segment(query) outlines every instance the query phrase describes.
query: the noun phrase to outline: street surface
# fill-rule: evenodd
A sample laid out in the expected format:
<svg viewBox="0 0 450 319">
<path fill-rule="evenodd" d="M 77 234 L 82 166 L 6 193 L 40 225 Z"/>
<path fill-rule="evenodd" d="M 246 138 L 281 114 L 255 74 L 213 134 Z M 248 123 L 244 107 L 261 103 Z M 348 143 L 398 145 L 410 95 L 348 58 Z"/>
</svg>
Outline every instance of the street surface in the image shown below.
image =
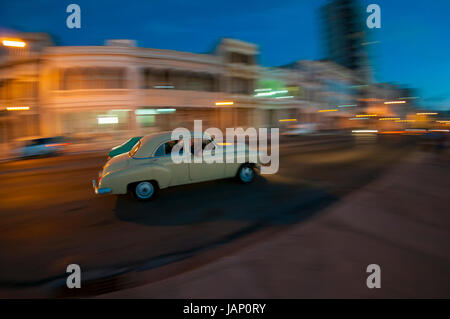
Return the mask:
<svg viewBox="0 0 450 319">
<path fill-rule="evenodd" d="M 183 299 L 212 298 L 258 299 L 273 298 L 450 298 L 450 215 L 448 211 L 450 180 L 442 177 L 450 174 L 450 154 L 424 152 L 415 150 L 382 173 L 378 178 L 325 209 L 307 222 L 295 224 L 281 232 L 277 232 L 242 248 L 233 249 L 233 244 L 227 245 L 228 251 L 218 258 L 217 250 L 177 263 L 186 269 L 174 276 L 162 277 L 160 269 L 151 270 L 115 278 L 121 289 L 101 294 L 97 298 L 179 298 Z M 379 288 L 370 289 L 367 285 L 368 277 L 373 275 L 373 270 L 367 271 L 368 265 L 379 265 Z M 205 255 L 213 255 L 201 266 L 192 259 L 206 259 Z M 187 268 L 189 263 L 196 267 Z"/>
<path fill-rule="evenodd" d="M 153 269 L 237 241 L 247 235 L 272 228 L 280 231 L 294 224 L 306 221 L 324 208 L 377 177 L 382 171 L 409 153 L 413 147 L 402 136 L 383 139 L 339 136 L 326 137 L 320 136 L 308 139 L 300 138 L 287 139 L 280 147 L 280 168 L 278 174 L 259 176 L 251 185 L 242 185 L 232 179 L 222 180 L 171 188 L 160 191 L 152 202 L 136 202 L 131 195 L 115 196 L 95 196 L 90 181 L 97 177 L 100 167 L 104 164 L 106 155 L 102 153 L 87 153 L 0 163 L 0 248 L 0 295 L 43 286 L 58 289 L 65 285 L 67 264 L 80 264 L 85 281 L 137 270 Z"/>
</svg>

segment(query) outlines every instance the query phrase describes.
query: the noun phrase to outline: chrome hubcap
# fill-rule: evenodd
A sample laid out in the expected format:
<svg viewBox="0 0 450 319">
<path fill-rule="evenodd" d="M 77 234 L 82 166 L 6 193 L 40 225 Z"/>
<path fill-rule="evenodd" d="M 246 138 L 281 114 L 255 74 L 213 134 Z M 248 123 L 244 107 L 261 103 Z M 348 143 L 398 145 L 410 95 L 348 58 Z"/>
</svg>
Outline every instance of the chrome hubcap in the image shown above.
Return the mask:
<svg viewBox="0 0 450 319">
<path fill-rule="evenodd" d="M 241 170 L 240 174 L 241 180 L 245 182 L 249 182 L 253 179 L 254 173 L 253 169 L 249 167 L 243 167 Z"/>
<path fill-rule="evenodd" d="M 153 195 L 154 191 L 154 186 L 149 182 L 140 182 L 136 187 L 136 193 L 139 198 L 145 199 L 149 198 Z"/>
</svg>

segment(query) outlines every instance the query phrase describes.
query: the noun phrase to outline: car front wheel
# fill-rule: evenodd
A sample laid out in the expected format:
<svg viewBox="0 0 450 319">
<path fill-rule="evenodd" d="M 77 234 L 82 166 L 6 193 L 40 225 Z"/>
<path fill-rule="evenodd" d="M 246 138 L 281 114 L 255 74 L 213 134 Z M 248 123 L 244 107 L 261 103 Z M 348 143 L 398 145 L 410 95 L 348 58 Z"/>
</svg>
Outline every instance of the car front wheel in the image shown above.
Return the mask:
<svg viewBox="0 0 450 319">
<path fill-rule="evenodd" d="M 137 199 L 143 201 L 150 200 L 153 196 L 154 195 L 156 190 L 155 185 L 151 182 L 147 181 L 143 181 L 135 184 L 134 189 L 134 194 Z"/>
<path fill-rule="evenodd" d="M 238 179 L 243 183 L 248 183 L 252 182 L 255 176 L 255 171 L 252 165 L 248 164 L 243 164 L 240 168 L 238 174 Z"/>
</svg>

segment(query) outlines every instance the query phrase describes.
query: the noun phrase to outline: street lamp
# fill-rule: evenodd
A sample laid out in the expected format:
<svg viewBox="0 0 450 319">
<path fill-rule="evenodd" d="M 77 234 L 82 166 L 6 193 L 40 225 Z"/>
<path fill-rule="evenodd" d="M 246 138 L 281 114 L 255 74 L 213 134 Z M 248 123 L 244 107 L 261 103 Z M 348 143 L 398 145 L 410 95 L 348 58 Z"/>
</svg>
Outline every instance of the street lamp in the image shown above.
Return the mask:
<svg viewBox="0 0 450 319">
<path fill-rule="evenodd" d="M 215 102 L 216 107 L 217 106 L 228 105 L 234 105 L 234 102 L 232 101 L 217 101 L 219 102 Z"/>
<path fill-rule="evenodd" d="M 2 39 L 2 45 L 8 47 L 13 47 L 22 48 L 26 46 L 26 42 L 25 42 L 21 40 L 4 39 L 3 41 Z"/>
</svg>

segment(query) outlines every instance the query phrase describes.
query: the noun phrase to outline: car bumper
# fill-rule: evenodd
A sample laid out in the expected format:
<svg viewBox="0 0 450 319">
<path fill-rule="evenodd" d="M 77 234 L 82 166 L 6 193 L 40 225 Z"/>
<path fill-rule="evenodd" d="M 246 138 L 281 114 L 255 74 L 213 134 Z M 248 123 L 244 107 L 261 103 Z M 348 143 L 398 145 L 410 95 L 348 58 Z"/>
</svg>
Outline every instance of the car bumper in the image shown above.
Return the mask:
<svg viewBox="0 0 450 319">
<path fill-rule="evenodd" d="M 97 195 L 103 194 L 107 194 L 112 192 L 111 188 L 100 188 L 97 186 L 97 182 L 96 180 L 92 180 L 92 183 L 95 194 L 99 194 Z"/>
</svg>

